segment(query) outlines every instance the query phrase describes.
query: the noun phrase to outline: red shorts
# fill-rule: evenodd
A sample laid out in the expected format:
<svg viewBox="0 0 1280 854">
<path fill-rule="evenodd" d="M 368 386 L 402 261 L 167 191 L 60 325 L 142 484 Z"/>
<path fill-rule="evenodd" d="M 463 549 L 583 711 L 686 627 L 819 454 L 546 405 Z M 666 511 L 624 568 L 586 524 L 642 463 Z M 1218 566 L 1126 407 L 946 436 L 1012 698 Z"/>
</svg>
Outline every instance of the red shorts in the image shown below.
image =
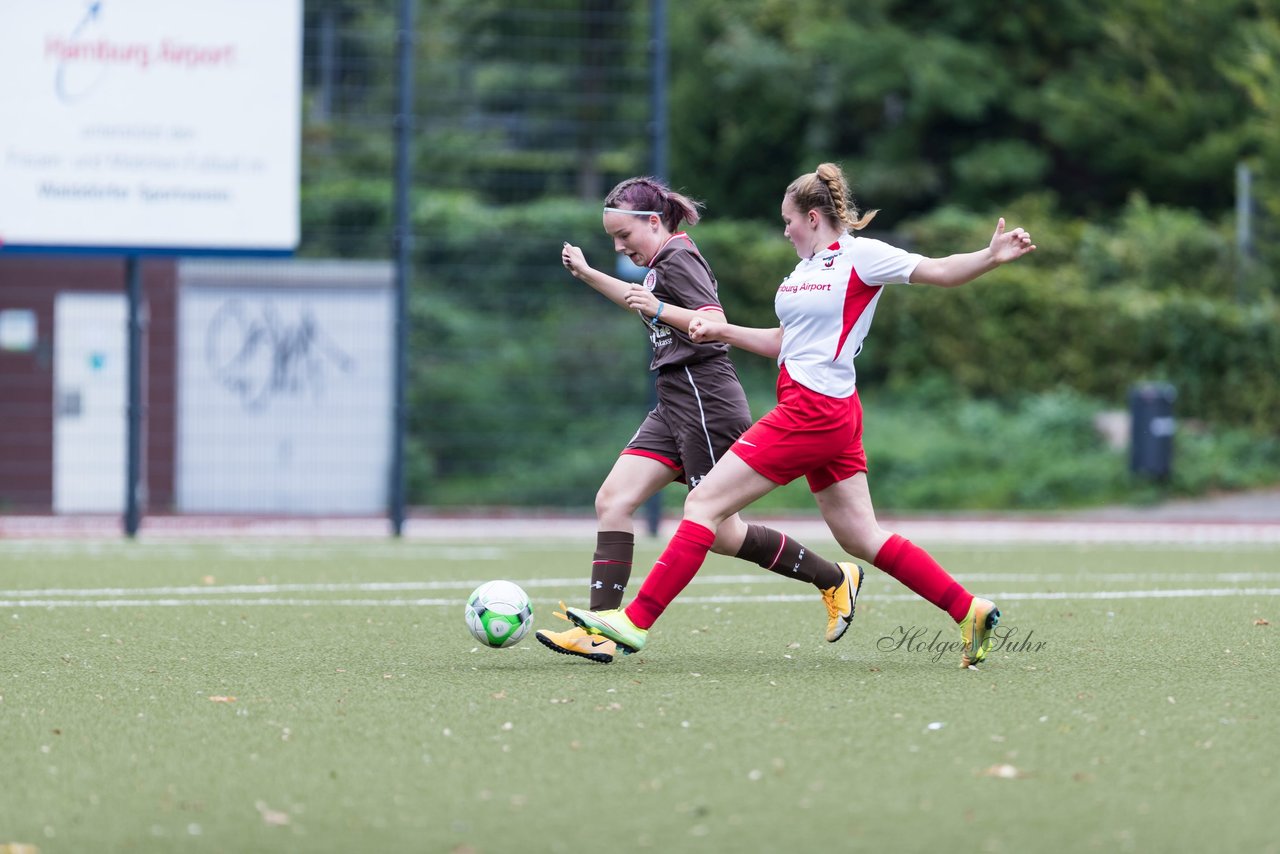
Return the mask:
<svg viewBox="0 0 1280 854">
<path fill-rule="evenodd" d="M 732 447 L 732 451 L 758 473 L 779 484 L 787 484 L 802 475 L 806 476 L 812 492 L 819 492 L 835 483 L 867 470 L 866 458 L 862 443 L 862 409 L 856 390 L 849 398 L 839 399 L 826 396 L 800 385 L 792 380 L 784 366 L 780 371 L 777 383 L 777 406 L 747 430 Z"/>
</svg>

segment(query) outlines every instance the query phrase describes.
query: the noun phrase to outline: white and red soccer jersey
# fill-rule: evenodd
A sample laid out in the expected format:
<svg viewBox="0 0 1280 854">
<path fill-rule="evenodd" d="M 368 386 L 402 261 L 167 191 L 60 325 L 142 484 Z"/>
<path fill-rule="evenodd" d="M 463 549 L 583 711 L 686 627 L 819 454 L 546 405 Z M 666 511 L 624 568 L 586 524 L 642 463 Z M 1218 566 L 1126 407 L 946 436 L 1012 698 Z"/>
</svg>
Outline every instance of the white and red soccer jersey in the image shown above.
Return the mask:
<svg viewBox="0 0 1280 854">
<path fill-rule="evenodd" d="M 833 398 L 846 398 L 853 394 L 857 383 L 854 361 L 869 330 L 883 285 L 907 283 L 922 257 L 872 238 L 854 236 L 846 232 L 834 243 L 798 265 L 779 287 L 775 299 L 775 309 L 784 331 L 778 362 L 798 384 Z"/>
</svg>

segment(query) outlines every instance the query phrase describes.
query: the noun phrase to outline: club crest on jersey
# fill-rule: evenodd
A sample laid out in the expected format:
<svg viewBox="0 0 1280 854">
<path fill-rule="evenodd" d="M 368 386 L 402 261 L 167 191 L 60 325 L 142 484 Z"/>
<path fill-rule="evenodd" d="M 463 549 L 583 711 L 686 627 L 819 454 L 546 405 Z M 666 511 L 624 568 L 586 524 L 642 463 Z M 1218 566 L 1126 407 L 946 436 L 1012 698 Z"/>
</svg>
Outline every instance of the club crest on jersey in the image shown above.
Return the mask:
<svg viewBox="0 0 1280 854">
<path fill-rule="evenodd" d="M 823 258 L 823 266 L 826 268 L 832 268 L 834 264 L 836 258 L 841 253 L 837 253 Z"/>
<path fill-rule="evenodd" d="M 643 281 L 643 286 L 650 292 L 654 291 L 656 286 L 657 276 L 656 271 L 651 269 L 646 274 Z"/>
</svg>

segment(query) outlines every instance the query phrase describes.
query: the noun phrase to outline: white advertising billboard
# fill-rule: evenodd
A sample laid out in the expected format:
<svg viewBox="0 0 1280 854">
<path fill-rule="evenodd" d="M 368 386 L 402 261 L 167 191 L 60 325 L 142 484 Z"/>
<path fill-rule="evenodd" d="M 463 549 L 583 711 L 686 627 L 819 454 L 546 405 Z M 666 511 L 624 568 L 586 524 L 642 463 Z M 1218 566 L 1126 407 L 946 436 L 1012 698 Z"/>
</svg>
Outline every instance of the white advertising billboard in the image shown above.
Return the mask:
<svg viewBox="0 0 1280 854">
<path fill-rule="evenodd" d="M 297 246 L 301 70 L 302 0 L 0 0 L 0 251 L 77 248 L 177 252 L 290 252 Z"/>
<path fill-rule="evenodd" d="M 179 264 L 176 469 L 177 510 L 190 513 L 380 514 L 388 507 L 394 403 L 394 290 L 391 264 L 380 262 L 271 261 L 243 262 L 200 259 Z"/>
</svg>

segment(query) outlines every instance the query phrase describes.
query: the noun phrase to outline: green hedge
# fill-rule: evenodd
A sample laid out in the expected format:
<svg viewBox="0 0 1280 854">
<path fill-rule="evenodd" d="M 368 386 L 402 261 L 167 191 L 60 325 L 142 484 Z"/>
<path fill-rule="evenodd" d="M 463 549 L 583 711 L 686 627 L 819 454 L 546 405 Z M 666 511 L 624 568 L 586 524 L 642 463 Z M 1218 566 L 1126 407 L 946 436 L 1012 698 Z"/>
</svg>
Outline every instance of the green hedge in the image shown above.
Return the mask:
<svg viewBox="0 0 1280 854">
<path fill-rule="evenodd" d="M 639 322 L 569 276 L 558 262 L 562 240 L 581 244 L 594 265 L 612 271 L 616 255 L 601 229 L 599 204 L 559 198 L 521 206 L 494 207 L 467 193 L 423 193 L 413 213 L 415 267 L 410 298 L 409 440 L 410 500 L 419 503 L 587 505 L 616 454 L 647 406 L 646 346 Z M 1000 405 L 1002 410 L 973 410 L 991 423 L 1027 404 L 1027 397 L 1069 391 L 1097 405 L 1122 408 L 1133 383 L 1166 380 L 1178 390 L 1177 417 L 1274 436 L 1280 418 L 1280 313 L 1269 290 L 1257 290 L 1248 306 L 1215 295 L 1232 293 L 1232 273 L 1214 228 L 1193 239 L 1195 220 L 1135 204 L 1117 228 L 1057 218 L 1046 201 L 1029 197 L 1006 213 L 1010 223 L 1032 223 L 1040 250 L 963 288 L 890 287 L 880 301 L 874 328 L 858 364 L 863 391 L 914 396 L 930 387 Z M 774 325 L 773 293 L 797 260 L 778 222 L 733 222 L 713 219 L 691 230 L 716 272 L 730 319 L 749 325 Z M 385 255 L 376 235 L 385 233 L 384 183 L 339 181 L 310 188 L 303 198 L 310 256 Z M 1101 498 L 1116 486 L 1037 463 L 1045 476 L 1010 484 L 969 482 L 966 488 L 982 506 L 996 506 L 1006 497 L 1043 506 Z M 988 241 L 995 215 L 945 210 L 881 236 L 932 256 L 978 248 Z M 911 474 L 925 454 L 881 452 L 880 477 L 899 506 L 954 506 L 943 485 Z M 771 403 L 774 369 L 770 361 L 742 353 L 736 360 L 758 415 Z M 1139 248 L 1165 228 L 1189 242 L 1172 262 L 1144 263 Z M 1207 462 L 1198 483 L 1221 483 Z M 895 434 L 893 448 L 910 443 Z"/>
<path fill-rule="evenodd" d="M 881 298 L 874 330 L 860 359 L 863 381 L 886 381 L 892 386 L 908 385 L 925 376 L 940 375 L 976 396 L 1007 399 L 1024 392 L 1037 392 L 1066 387 L 1094 398 L 1123 405 L 1129 387 L 1139 381 L 1160 380 L 1174 384 L 1179 416 L 1268 430 L 1280 423 L 1280 311 L 1270 302 L 1248 307 L 1179 292 L 1150 293 L 1125 289 L 1091 290 L 1070 282 L 1070 272 L 1045 280 L 1024 278 L 1016 268 L 1004 268 L 964 288 L 948 290 L 929 288 L 893 289 Z"/>
<path fill-rule="evenodd" d="M 1010 226 L 1027 223 L 1039 247 L 1033 255 L 959 289 L 890 287 L 880 300 L 875 324 L 859 363 L 860 384 L 903 387 L 935 375 L 973 396 L 1012 400 L 1022 393 L 1067 389 L 1122 407 L 1132 384 L 1153 380 L 1170 381 L 1178 390 L 1177 412 L 1182 416 L 1272 432 L 1280 422 L 1280 306 L 1269 289 L 1255 285 L 1244 303 L 1238 302 L 1236 272 L 1222 228 L 1205 222 L 1192 212 L 1154 207 L 1136 196 L 1115 224 L 1063 219 L 1045 198 L 1029 197 L 1015 201 L 1005 216 Z M 720 279 L 722 300 L 735 321 L 753 325 L 774 324 L 773 297 L 777 284 L 797 260 L 779 225 L 711 221 L 693 232 Z M 935 257 L 980 248 L 988 241 L 997 216 L 944 208 L 893 233 L 867 233 Z"/>
</svg>

